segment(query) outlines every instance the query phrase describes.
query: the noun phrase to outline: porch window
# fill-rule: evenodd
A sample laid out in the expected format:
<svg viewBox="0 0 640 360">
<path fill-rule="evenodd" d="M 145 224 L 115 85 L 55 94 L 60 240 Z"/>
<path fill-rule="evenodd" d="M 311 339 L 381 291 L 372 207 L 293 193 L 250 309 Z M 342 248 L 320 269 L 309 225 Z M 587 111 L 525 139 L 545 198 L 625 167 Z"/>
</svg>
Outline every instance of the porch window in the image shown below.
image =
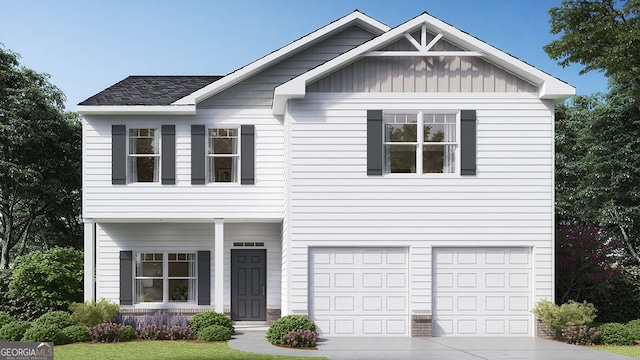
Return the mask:
<svg viewBox="0 0 640 360">
<path fill-rule="evenodd" d="M 208 130 L 208 182 L 238 182 L 238 161 L 239 157 L 238 144 L 238 128 L 215 128 Z"/>
<path fill-rule="evenodd" d="M 136 291 L 136 303 L 163 303 L 186 302 L 195 302 L 196 296 L 196 257 L 195 253 L 137 253 L 136 258 L 135 291 Z"/>
</svg>

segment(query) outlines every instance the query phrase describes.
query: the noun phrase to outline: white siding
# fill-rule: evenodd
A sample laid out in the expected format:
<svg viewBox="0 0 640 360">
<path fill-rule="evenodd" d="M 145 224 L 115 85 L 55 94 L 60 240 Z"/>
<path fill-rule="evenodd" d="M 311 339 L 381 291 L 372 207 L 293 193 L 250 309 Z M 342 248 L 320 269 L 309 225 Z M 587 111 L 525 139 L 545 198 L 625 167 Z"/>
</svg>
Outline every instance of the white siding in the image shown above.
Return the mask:
<svg viewBox="0 0 640 360">
<path fill-rule="evenodd" d="M 187 220 L 220 218 L 231 219 L 282 219 L 283 207 L 283 172 L 284 164 L 283 125 L 267 111 L 257 110 L 231 111 L 200 110 L 195 117 L 111 117 L 85 116 L 84 131 L 85 146 L 84 159 L 83 217 L 91 219 L 178 219 Z M 176 125 L 176 185 L 143 184 L 111 185 L 111 128 L 112 124 L 125 124 L 129 127 L 159 127 L 166 124 Z M 191 186 L 191 124 L 202 124 L 208 127 L 223 126 L 255 125 L 255 185 L 241 185 L 237 183 L 223 183 Z"/>
<path fill-rule="evenodd" d="M 394 246 L 409 247 L 411 270 L 410 307 L 412 314 L 429 314 L 431 310 L 431 267 L 432 247 L 468 246 L 487 247 L 523 246 L 533 248 L 534 301 L 543 297 L 552 297 L 553 189 L 553 103 L 540 101 L 535 95 L 510 94 L 308 94 L 304 100 L 290 102 L 287 117 L 290 122 L 289 167 L 289 239 L 291 243 L 289 283 L 291 313 L 307 313 L 308 283 L 308 247 L 320 246 L 337 247 L 369 246 L 374 247 Z M 383 176 L 366 176 L 366 109 L 399 110 L 477 110 L 477 176 L 396 174 Z"/>
<path fill-rule="evenodd" d="M 211 306 L 202 307 L 213 309 L 215 283 L 214 268 L 214 225 L 210 223 L 126 223 L 102 223 L 97 225 L 97 262 L 96 267 L 97 297 L 119 302 L 119 251 L 148 252 L 194 252 L 200 250 L 211 250 Z M 281 225 L 276 223 L 228 223 L 224 229 L 224 263 L 224 277 L 225 309 L 230 308 L 230 252 L 233 242 L 265 242 L 265 247 L 255 247 L 267 250 L 267 308 L 280 309 L 280 283 Z M 191 308 L 197 308 L 202 306 L 180 304 Z"/>
</svg>

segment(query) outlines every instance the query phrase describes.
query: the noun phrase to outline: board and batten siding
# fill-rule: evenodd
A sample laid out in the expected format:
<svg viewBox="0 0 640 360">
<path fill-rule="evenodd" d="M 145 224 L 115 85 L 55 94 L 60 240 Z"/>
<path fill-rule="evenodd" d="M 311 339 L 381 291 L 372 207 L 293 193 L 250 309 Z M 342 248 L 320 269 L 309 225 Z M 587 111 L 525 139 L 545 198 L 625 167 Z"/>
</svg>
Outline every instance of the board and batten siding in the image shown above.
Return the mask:
<svg viewBox="0 0 640 360">
<path fill-rule="evenodd" d="M 284 166 L 283 125 L 267 110 L 199 110 L 195 117 L 129 117 L 85 116 L 83 123 L 84 148 L 83 205 L 83 218 L 94 219 L 202 219 L 223 218 L 282 219 L 283 207 L 283 170 Z M 163 185 L 159 183 L 140 183 L 121 185 L 111 185 L 111 128 L 113 124 L 126 124 L 128 128 L 143 127 L 155 127 L 159 129 L 161 125 L 175 125 L 175 169 L 176 185 Z M 199 124 L 208 127 L 238 127 L 242 125 L 255 125 L 255 185 L 245 185 L 239 183 L 217 183 L 198 185 L 191 185 L 191 124 Z"/>
<path fill-rule="evenodd" d="M 96 283 L 98 284 L 96 297 L 119 302 L 119 254 L 120 250 L 138 252 L 195 252 L 205 250 L 211 251 L 211 305 L 204 308 L 214 308 L 215 286 L 214 223 L 97 223 L 96 251 L 99 255 L 96 260 Z M 265 247 L 252 247 L 248 249 L 267 249 L 267 308 L 280 308 L 280 286 L 281 226 L 277 223 L 227 223 L 224 229 L 224 273 L 224 305 L 225 309 L 230 308 L 230 250 L 235 242 L 264 242 Z M 188 308 L 198 308 L 202 306 L 189 303 Z M 154 306 L 149 303 L 138 306 Z M 178 306 L 186 304 L 175 304 Z"/>
<path fill-rule="evenodd" d="M 373 38 L 374 35 L 360 27 L 354 25 L 294 55 L 223 91 L 197 104 L 199 109 L 210 108 L 234 108 L 238 109 L 255 108 L 269 109 L 272 107 L 273 93 L 276 87 L 313 68 Z"/>
<path fill-rule="evenodd" d="M 286 120 L 290 122 L 288 154 L 288 233 L 290 245 L 289 278 L 290 313 L 307 313 L 308 248 L 317 246 L 340 247 L 408 247 L 411 267 L 410 307 L 413 314 L 428 314 L 431 310 L 431 260 L 434 247 L 530 247 L 534 258 L 534 301 L 553 296 L 552 261 L 553 231 L 553 102 L 540 100 L 532 94 L 346 94 L 326 94 L 316 93 L 289 104 Z M 392 174 L 380 176 L 367 176 L 367 109 L 418 111 L 459 111 L 465 109 L 477 110 L 477 176 L 425 174 Z"/>
<path fill-rule="evenodd" d="M 365 57 L 308 85 L 307 92 L 371 92 L 378 93 L 385 92 L 448 93 L 538 93 L 536 86 L 488 62 L 481 57 Z M 416 51 L 406 38 L 402 39 L 382 49 L 384 51 Z M 463 50 L 441 39 L 433 46 L 432 51 L 456 51 Z M 434 36 L 429 33 L 426 41 L 430 42 Z M 413 34 L 414 38 L 419 42 L 420 34 Z"/>
</svg>

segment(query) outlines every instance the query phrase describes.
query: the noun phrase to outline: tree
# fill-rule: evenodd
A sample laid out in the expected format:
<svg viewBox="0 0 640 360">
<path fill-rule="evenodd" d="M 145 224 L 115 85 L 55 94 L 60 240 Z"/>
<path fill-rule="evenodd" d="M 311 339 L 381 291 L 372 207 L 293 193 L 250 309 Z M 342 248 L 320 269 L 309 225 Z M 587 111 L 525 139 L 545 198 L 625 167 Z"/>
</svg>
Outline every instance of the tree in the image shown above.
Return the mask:
<svg viewBox="0 0 640 360">
<path fill-rule="evenodd" d="M 45 252 L 35 251 L 17 259 L 13 273 L 13 279 L 10 284 L 9 291 L 12 296 L 25 295 L 35 299 L 41 307 L 51 310 L 66 310 L 71 303 L 83 301 L 83 252 L 69 248 L 55 247 Z"/>
<path fill-rule="evenodd" d="M 640 151 L 640 108 L 635 100 L 629 94 L 630 88 L 614 86 L 606 98 L 606 102 L 593 109 L 593 114 L 580 134 L 580 140 L 586 149 L 580 165 L 583 169 L 583 176 L 578 187 L 577 195 L 591 213 L 592 219 L 605 226 L 623 240 L 629 255 L 640 265 Z"/>
<path fill-rule="evenodd" d="M 612 289 L 612 283 L 620 274 L 615 265 L 621 253 L 622 243 L 603 229 L 591 224 L 570 225 L 559 226 L 556 230 L 556 257 L 555 261 L 556 267 L 556 301 L 561 304 L 570 300 L 596 302 L 600 298 L 607 297 Z"/>
<path fill-rule="evenodd" d="M 56 221 L 77 221 L 78 212 L 60 211 L 79 197 L 81 185 L 81 135 L 78 117 L 63 113 L 64 94 L 48 81 L 49 75 L 39 73 L 19 65 L 19 55 L 0 47 L 0 238 L 1 246 L 0 269 L 8 269 L 12 249 L 22 254 L 37 227 L 41 231 Z"/>
<path fill-rule="evenodd" d="M 569 105 L 560 106 L 556 115 L 556 215 L 559 224 L 595 223 L 607 228 L 611 235 L 623 240 L 629 259 L 640 265 L 640 154 L 637 150 L 640 146 L 640 108 L 634 98 L 629 95 L 631 90 L 627 87 L 615 84 L 606 96 L 575 97 Z"/>
<path fill-rule="evenodd" d="M 555 35 L 560 34 L 560 38 L 553 41 L 543 48 L 553 60 L 558 60 L 560 65 L 567 66 L 571 63 L 578 63 L 584 66 L 580 74 L 594 70 L 603 71 L 607 77 L 622 82 L 629 81 L 640 86 L 640 48 L 638 44 L 640 40 L 640 0 L 563 0 L 561 5 L 550 10 L 551 33 Z"/>
</svg>

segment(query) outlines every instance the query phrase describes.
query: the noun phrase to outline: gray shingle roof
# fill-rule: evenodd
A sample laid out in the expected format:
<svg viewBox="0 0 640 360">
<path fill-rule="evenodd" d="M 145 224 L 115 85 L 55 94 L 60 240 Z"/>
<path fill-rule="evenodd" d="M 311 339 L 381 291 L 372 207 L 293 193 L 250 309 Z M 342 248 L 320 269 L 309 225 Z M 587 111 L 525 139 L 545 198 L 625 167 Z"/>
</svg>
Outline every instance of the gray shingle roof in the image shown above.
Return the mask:
<svg viewBox="0 0 640 360">
<path fill-rule="evenodd" d="M 92 106 L 97 105 L 169 105 L 183 97 L 188 95 L 222 78 L 222 76 L 129 76 L 95 95 L 83 101 L 78 105 L 88 105 Z"/>
</svg>

